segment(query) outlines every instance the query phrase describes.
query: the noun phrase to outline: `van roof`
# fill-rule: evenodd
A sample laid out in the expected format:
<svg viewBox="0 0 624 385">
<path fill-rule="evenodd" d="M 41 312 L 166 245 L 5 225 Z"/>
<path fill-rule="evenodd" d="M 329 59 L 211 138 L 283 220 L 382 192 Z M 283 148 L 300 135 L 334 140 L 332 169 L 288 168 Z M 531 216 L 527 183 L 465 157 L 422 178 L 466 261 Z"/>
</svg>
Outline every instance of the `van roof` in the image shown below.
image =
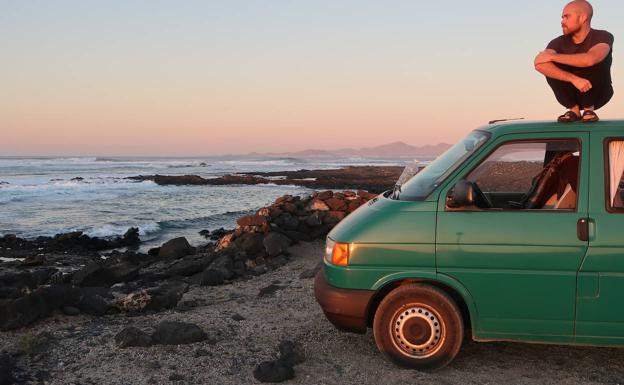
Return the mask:
<svg viewBox="0 0 624 385">
<path fill-rule="evenodd" d="M 491 132 L 494 134 L 499 135 L 511 133 L 527 133 L 550 132 L 586 131 L 610 131 L 621 130 L 624 135 L 624 120 L 602 120 L 598 122 L 588 123 L 579 122 L 569 123 L 560 123 L 553 121 L 505 121 L 484 125 L 477 129 Z"/>
</svg>

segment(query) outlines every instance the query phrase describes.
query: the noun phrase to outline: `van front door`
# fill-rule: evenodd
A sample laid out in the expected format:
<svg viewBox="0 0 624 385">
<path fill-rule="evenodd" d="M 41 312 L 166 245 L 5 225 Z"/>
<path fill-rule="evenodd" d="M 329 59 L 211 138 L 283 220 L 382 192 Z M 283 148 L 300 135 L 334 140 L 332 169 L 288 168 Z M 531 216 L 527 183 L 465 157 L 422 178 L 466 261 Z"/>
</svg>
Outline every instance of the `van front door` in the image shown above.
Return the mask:
<svg viewBox="0 0 624 385">
<path fill-rule="evenodd" d="M 587 133 L 544 133 L 531 135 L 530 140 L 524 135 L 505 135 L 483 150 L 486 155 L 468 163 L 449 183 L 441 193 L 438 208 L 436 251 L 438 274 L 444 274 L 464 285 L 475 301 L 478 319 L 473 320 L 476 339 L 532 339 L 540 341 L 572 341 L 574 330 L 576 276 L 589 243 L 578 231 L 580 221 L 587 217 L 587 147 L 589 142 Z M 449 200 L 455 183 L 466 179 L 475 189 L 475 205 L 455 208 Z"/>
</svg>

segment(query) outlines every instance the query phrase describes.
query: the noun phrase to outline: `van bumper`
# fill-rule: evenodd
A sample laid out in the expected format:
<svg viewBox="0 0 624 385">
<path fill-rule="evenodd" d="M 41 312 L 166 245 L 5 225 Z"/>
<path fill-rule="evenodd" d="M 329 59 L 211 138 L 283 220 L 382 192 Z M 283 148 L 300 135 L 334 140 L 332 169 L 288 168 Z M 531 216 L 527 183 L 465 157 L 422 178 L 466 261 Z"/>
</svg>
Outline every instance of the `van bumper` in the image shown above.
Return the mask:
<svg viewBox="0 0 624 385">
<path fill-rule="evenodd" d="M 350 332 L 359 333 L 365 333 L 367 329 L 367 311 L 369 303 L 375 292 L 371 290 L 361 290 L 337 288 L 329 284 L 326 279 L 324 269 L 321 269 L 316 275 L 314 289 L 316 300 L 320 305 L 328 320 L 339 329 Z"/>
</svg>

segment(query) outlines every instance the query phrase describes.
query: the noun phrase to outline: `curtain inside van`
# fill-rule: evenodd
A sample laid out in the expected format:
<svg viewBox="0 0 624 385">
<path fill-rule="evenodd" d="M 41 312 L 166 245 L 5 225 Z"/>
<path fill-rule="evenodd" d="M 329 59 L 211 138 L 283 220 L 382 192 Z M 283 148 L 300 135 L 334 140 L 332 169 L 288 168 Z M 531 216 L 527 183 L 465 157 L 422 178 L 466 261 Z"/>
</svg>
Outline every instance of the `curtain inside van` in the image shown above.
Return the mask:
<svg viewBox="0 0 624 385">
<path fill-rule="evenodd" d="M 624 172 L 624 141 L 613 141 L 609 143 L 609 154 L 610 176 L 610 198 L 611 206 L 615 205 L 614 204 L 620 181 Z"/>
</svg>

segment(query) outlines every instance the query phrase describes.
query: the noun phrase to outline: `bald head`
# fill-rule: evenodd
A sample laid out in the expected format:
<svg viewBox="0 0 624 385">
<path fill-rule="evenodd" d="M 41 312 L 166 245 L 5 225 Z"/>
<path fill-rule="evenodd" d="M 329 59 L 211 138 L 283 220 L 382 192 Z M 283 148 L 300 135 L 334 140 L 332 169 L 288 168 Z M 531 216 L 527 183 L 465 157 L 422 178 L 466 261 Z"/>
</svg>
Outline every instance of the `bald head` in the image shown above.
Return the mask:
<svg viewBox="0 0 624 385">
<path fill-rule="evenodd" d="M 591 29 L 591 21 L 593 14 L 593 8 L 589 2 L 582 0 L 575 0 L 568 3 L 565 7 L 563 11 L 561 24 L 564 35 L 574 35 L 586 33 Z"/>
<path fill-rule="evenodd" d="M 592 20 L 593 14 L 593 8 L 591 4 L 587 1 L 583 0 L 575 0 L 570 2 L 566 5 L 565 9 L 579 16 L 585 16 L 589 22 Z"/>
</svg>

